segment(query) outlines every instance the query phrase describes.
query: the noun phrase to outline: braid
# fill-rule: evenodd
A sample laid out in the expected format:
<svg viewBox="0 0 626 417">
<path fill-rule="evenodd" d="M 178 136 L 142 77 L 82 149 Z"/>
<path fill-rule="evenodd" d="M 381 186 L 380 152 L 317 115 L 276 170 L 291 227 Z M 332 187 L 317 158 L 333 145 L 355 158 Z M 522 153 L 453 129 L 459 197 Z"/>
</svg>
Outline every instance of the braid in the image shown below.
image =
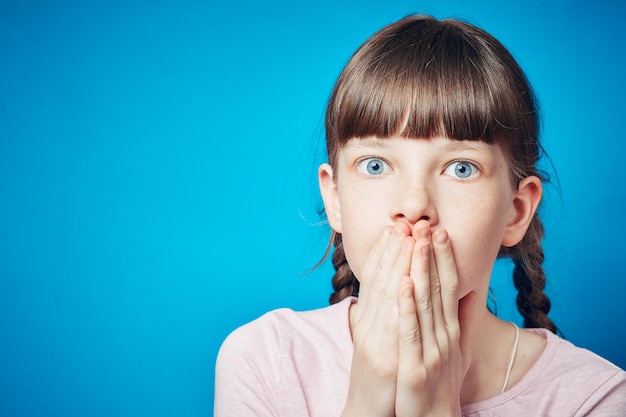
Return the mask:
<svg viewBox="0 0 626 417">
<path fill-rule="evenodd" d="M 525 328 L 545 328 L 556 334 L 558 330 L 556 326 L 548 316 L 551 306 L 550 300 L 544 291 L 546 283 L 546 276 L 542 266 L 544 259 L 544 253 L 540 243 L 543 236 L 544 228 L 536 213 L 531 222 L 528 230 L 522 241 L 514 248 L 512 256 L 515 267 L 513 273 L 513 279 L 515 287 L 518 291 L 517 302 L 517 307 L 524 320 L 523 324 Z"/>
<path fill-rule="evenodd" d="M 334 304 L 350 296 L 357 296 L 359 291 L 359 282 L 354 275 L 350 268 L 346 259 L 343 247 L 342 238 L 341 234 L 333 232 L 331 238 L 334 244 L 335 248 L 332 258 L 332 262 L 336 272 L 335 273 L 332 279 L 332 284 L 334 291 L 330 297 L 330 303 Z"/>
</svg>

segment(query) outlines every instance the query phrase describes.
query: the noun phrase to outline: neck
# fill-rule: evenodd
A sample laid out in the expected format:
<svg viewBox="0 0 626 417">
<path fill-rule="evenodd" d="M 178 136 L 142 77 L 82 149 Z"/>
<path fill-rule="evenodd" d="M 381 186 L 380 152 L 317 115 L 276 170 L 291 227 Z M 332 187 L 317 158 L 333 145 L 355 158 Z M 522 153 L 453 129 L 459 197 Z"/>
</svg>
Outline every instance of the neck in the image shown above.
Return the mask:
<svg viewBox="0 0 626 417">
<path fill-rule="evenodd" d="M 470 367 L 463 382 L 461 393 L 461 404 L 467 404 L 473 403 L 496 396 L 500 393 L 506 376 L 515 339 L 515 329 L 511 324 L 497 318 L 486 308 L 486 299 L 484 303 L 478 302 L 475 313 L 475 327 L 473 337 Z"/>
</svg>

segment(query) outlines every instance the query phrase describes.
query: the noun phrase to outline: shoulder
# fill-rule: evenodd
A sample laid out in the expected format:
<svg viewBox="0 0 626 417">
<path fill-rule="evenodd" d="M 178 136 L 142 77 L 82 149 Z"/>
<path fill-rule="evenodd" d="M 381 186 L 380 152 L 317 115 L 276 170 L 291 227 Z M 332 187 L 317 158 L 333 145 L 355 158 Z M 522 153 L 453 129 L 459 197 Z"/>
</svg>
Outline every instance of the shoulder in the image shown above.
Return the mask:
<svg viewBox="0 0 626 417">
<path fill-rule="evenodd" d="M 325 378 L 328 373 L 341 376 L 348 373 L 351 360 L 352 346 L 348 318 L 350 298 L 339 303 L 315 310 L 299 312 L 289 309 L 274 310 L 234 330 L 224 341 L 218 354 L 215 372 L 215 416 L 248 415 L 253 411 L 255 416 L 273 415 L 289 406 L 305 409 L 321 389 L 327 397 L 341 389 Z M 286 415 L 293 415 L 290 410 Z"/>
<path fill-rule="evenodd" d="M 345 340 L 349 335 L 348 311 L 353 299 L 346 299 L 339 303 L 318 309 L 305 311 L 296 311 L 286 308 L 279 309 L 268 312 L 254 320 L 236 329 L 225 339 L 220 350 L 220 354 L 229 350 L 252 350 L 256 352 L 263 346 L 275 350 L 286 344 L 297 343 L 302 340 L 318 339 Z"/>
<path fill-rule="evenodd" d="M 601 409 L 612 415 L 617 411 L 626 410 L 626 373 L 621 369 L 607 360 L 588 350 L 574 345 L 570 342 L 559 337 L 546 330 L 538 329 L 532 331 L 546 338 L 546 346 L 543 354 L 521 383 L 523 389 L 525 384 L 528 391 L 536 394 L 536 401 L 545 403 L 546 407 L 558 411 L 563 415 L 602 415 Z M 543 398 L 539 400 L 539 392 Z"/>
<path fill-rule="evenodd" d="M 289 361 L 294 362 L 308 358 L 331 356 L 344 356 L 351 354 L 352 348 L 348 314 L 352 299 L 346 299 L 339 303 L 318 309 L 306 311 L 296 311 L 285 308 L 271 311 L 236 329 L 224 340 L 217 357 L 216 372 L 220 375 L 225 369 L 236 369 L 241 372 L 246 368 L 265 369 L 268 373 L 277 372 L 281 367 L 279 362 L 286 362 L 285 357 L 289 356 Z"/>
<path fill-rule="evenodd" d="M 582 416 L 614 416 L 626 409 L 626 372 L 593 352 L 576 346 L 544 329 L 532 329 L 531 332 L 545 338 L 545 348 L 540 356 L 520 381 L 504 393 L 490 399 L 464 407 L 464 416 L 502 415 L 519 415 L 519 410 L 524 410 L 527 415 Z"/>
<path fill-rule="evenodd" d="M 574 375 L 589 374 L 588 377 L 601 381 L 609 376 L 622 374 L 625 372 L 612 363 L 596 354 L 586 349 L 576 346 L 570 342 L 561 338 L 546 330 L 540 329 L 532 331 L 546 337 L 546 347 L 541 361 L 555 378 L 570 377 Z"/>
</svg>

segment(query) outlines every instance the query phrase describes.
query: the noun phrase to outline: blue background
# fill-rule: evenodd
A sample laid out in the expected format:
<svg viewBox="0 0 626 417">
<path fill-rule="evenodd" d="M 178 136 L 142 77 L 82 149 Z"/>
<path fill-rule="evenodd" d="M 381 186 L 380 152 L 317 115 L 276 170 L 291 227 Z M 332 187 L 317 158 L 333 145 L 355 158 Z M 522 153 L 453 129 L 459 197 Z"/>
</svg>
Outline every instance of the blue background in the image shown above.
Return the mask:
<svg viewBox="0 0 626 417">
<path fill-rule="evenodd" d="M 624 65 L 625 9 L 618 1 L 531 0 L 527 1 L 268 1 L 262 2 L 140 1 L 3 1 L 0 5 L 0 416 L 199 416 L 212 414 L 214 363 L 221 340 L 234 328 L 273 308 L 309 309 L 326 305 L 330 289 L 330 265 L 306 274 L 322 255 L 329 232 L 316 213 L 320 206 L 315 179 L 316 165 L 322 161 L 323 109 L 335 78 L 353 50 L 376 29 L 413 11 L 465 18 L 483 27 L 500 39 L 517 57 L 535 86 L 544 118 L 544 142 L 559 175 L 547 189 L 543 212 L 546 223 L 546 266 L 553 305 L 552 316 L 568 338 L 626 368 L 624 291 L 625 201 Z M 497 265 L 493 281 L 499 316 L 517 320 L 508 262 Z"/>
</svg>

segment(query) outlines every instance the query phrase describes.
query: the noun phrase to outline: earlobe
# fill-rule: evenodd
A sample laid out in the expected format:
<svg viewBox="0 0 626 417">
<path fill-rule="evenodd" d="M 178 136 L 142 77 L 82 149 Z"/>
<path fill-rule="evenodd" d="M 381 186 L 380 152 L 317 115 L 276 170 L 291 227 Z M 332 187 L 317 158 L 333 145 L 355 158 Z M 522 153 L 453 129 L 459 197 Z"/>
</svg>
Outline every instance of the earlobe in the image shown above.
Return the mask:
<svg viewBox="0 0 626 417">
<path fill-rule="evenodd" d="M 511 211 L 506 227 L 505 233 L 503 238 L 502 245 L 506 247 L 511 247 L 519 243 L 523 238 L 536 212 L 542 197 L 542 184 L 540 179 L 536 176 L 529 176 L 521 181 L 513 199 Z"/>
<path fill-rule="evenodd" d="M 318 179 L 320 191 L 322 197 L 327 218 L 330 225 L 333 230 L 338 233 L 342 233 L 341 222 L 341 214 L 338 190 L 332 167 L 329 164 L 325 163 L 318 168 Z"/>
</svg>

